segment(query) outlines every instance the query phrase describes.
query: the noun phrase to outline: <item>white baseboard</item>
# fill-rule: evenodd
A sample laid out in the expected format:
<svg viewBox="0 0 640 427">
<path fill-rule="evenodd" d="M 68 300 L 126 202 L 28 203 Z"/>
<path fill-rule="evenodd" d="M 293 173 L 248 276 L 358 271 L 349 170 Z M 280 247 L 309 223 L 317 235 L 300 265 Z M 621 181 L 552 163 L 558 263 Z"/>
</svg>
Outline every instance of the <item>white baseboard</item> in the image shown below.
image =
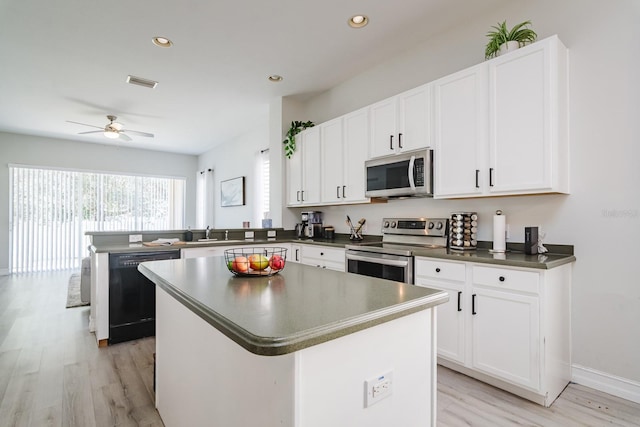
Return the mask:
<svg viewBox="0 0 640 427">
<path fill-rule="evenodd" d="M 0 268 L 0 276 L 5 276 L 10 274 L 10 270 L 7 268 Z"/>
<path fill-rule="evenodd" d="M 629 400 L 633 402 L 640 403 L 640 383 L 627 379 L 578 365 L 572 365 L 572 381 L 579 384 L 625 399 Z"/>
</svg>

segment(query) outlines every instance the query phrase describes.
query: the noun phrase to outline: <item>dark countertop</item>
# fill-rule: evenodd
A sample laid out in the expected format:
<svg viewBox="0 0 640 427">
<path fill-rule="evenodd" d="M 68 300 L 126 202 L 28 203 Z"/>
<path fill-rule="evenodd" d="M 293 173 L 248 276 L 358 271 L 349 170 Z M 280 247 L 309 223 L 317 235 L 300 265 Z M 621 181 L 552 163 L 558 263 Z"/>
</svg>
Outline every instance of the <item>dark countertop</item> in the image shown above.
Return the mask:
<svg viewBox="0 0 640 427">
<path fill-rule="evenodd" d="M 500 254 L 491 253 L 488 249 L 479 248 L 475 250 L 465 251 L 456 251 L 443 248 L 444 249 L 425 249 L 415 251 L 415 256 L 434 258 L 457 261 L 462 261 L 505 266 L 530 268 L 541 269 L 550 269 L 576 261 L 575 255 L 549 253 L 534 255 L 527 255 L 522 252 L 510 251 Z"/>
<path fill-rule="evenodd" d="M 474 250 L 466 251 L 460 251 L 445 249 L 432 249 L 428 248 L 415 250 L 416 256 L 507 266 L 540 269 L 550 269 L 576 261 L 573 251 L 573 247 L 565 245 L 548 245 L 550 253 L 535 255 L 527 255 L 517 250 L 509 250 L 503 254 L 493 254 L 485 246 Z M 92 251 L 99 253 L 103 252 L 116 253 L 171 250 L 195 248 L 201 247 L 261 245 L 283 243 L 316 245 L 339 248 L 343 248 L 347 245 L 379 241 L 382 236 L 366 236 L 364 241 L 352 241 L 345 237 L 339 237 L 333 240 L 321 239 L 300 239 L 287 237 L 274 239 L 232 240 L 220 240 L 205 242 L 192 242 L 180 245 L 148 247 L 140 244 L 131 244 L 92 246 Z M 515 243 L 514 247 L 519 248 Z"/>
<path fill-rule="evenodd" d="M 235 277 L 228 270 L 222 257 L 204 257 L 200 258 L 144 262 L 137 267 L 142 273 L 186 307 L 248 351 L 259 355 L 272 356 L 290 353 L 444 303 L 448 300 L 448 294 L 442 291 L 358 275 L 311 267 L 291 262 L 279 273 L 271 277 Z"/>
</svg>

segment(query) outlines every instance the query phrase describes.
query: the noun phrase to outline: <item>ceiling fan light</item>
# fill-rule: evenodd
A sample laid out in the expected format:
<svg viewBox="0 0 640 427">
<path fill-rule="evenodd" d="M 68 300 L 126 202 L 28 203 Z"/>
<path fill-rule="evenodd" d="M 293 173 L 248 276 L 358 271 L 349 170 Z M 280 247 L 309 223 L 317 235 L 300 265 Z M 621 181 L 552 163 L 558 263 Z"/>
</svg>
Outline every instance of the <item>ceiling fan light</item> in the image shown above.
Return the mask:
<svg viewBox="0 0 640 427">
<path fill-rule="evenodd" d="M 104 132 L 104 136 L 111 139 L 115 139 L 119 137 L 119 136 L 118 132 L 111 130 L 105 130 Z"/>
</svg>

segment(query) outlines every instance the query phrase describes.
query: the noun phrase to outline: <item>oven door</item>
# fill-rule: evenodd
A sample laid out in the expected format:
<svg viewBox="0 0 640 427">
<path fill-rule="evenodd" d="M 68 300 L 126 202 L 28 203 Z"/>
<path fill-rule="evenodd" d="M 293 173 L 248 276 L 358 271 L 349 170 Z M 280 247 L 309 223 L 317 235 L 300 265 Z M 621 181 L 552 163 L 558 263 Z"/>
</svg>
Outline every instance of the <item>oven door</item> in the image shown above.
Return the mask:
<svg viewBox="0 0 640 427">
<path fill-rule="evenodd" d="M 346 250 L 345 255 L 347 272 L 373 277 L 411 284 L 413 284 L 413 257 L 402 256 L 353 250 Z"/>
</svg>

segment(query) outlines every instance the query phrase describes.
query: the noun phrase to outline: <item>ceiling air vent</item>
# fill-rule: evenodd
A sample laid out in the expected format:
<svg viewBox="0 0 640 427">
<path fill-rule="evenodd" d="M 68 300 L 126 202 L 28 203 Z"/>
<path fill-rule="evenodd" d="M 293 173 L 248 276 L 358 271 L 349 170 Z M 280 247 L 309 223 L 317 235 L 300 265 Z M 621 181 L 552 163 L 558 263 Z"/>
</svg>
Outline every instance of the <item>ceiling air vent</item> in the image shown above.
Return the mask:
<svg viewBox="0 0 640 427">
<path fill-rule="evenodd" d="M 153 89 L 157 86 L 158 82 L 151 80 L 138 77 L 130 75 L 128 75 L 127 79 L 127 83 L 133 84 Z"/>
</svg>

